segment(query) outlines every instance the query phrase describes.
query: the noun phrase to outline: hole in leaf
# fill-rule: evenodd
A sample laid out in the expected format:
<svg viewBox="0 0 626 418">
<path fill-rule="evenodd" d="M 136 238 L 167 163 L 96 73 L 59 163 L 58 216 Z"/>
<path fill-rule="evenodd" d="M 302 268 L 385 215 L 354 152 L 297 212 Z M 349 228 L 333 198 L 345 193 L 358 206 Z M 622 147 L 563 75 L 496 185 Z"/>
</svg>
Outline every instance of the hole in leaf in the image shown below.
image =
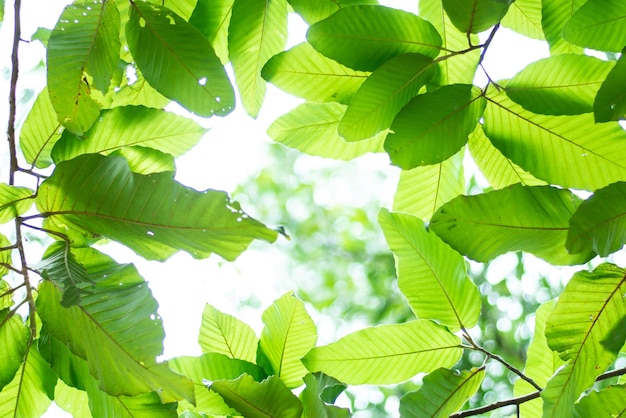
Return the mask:
<svg viewBox="0 0 626 418">
<path fill-rule="evenodd" d="M 207 78 L 205 77 L 203 77 L 199 79 L 198 82 L 200 85 L 205 86 L 207 81 Z"/>
</svg>

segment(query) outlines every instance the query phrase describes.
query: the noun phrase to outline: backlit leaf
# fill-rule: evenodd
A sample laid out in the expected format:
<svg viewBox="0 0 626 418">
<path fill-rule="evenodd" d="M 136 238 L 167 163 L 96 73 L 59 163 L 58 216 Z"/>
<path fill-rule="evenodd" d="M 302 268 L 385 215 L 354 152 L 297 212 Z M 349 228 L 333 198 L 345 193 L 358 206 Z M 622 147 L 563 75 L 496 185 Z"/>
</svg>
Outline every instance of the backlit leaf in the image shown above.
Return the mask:
<svg viewBox="0 0 626 418">
<path fill-rule="evenodd" d="M 0 224 L 6 223 L 23 214 L 29 210 L 33 203 L 34 191 L 30 190 L 29 188 L 13 186 L 2 183 L 0 183 Z"/>
<path fill-rule="evenodd" d="M 47 88 L 44 88 L 39 94 L 25 120 L 20 133 L 19 140 L 20 148 L 26 160 L 29 164 L 33 164 L 38 168 L 44 168 L 49 166 L 52 162 L 50 155 L 52 149 L 56 142 L 60 139 L 62 131 L 62 125 L 58 122 L 57 115 L 52 105 Z"/>
<path fill-rule="evenodd" d="M 356 141 L 369 138 L 390 127 L 396 115 L 411 99 L 417 95 L 421 87 L 433 77 L 435 69 L 432 59 L 420 54 L 404 54 L 393 58 L 383 64 L 375 71 L 369 77 L 361 86 L 350 103 L 338 127 L 339 134 L 349 141 Z"/>
<path fill-rule="evenodd" d="M 499 23 L 506 13 L 509 7 L 514 0 L 443 0 L 442 2 L 447 14 L 458 30 L 465 33 L 477 33 L 482 32 Z"/>
<path fill-rule="evenodd" d="M 480 295 L 477 288 L 467 276 L 465 262 L 462 256 L 452 249 L 431 232 L 427 231 L 422 220 L 407 214 L 391 213 L 383 208 L 379 215 L 379 222 L 385 234 L 389 247 L 395 255 L 399 287 L 418 318 L 436 320 L 453 331 L 474 326 L 477 322 L 481 307 Z"/>
<path fill-rule="evenodd" d="M 122 157 L 127 161 L 130 170 L 134 173 L 146 175 L 165 172 L 176 173 L 176 168 L 175 161 L 173 156 L 154 149 L 138 146 L 131 146 L 118 149 L 109 155 Z"/>
<path fill-rule="evenodd" d="M 122 79 L 119 89 L 115 91 L 112 97 L 112 101 L 109 108 L 113 108 L 127 106 L 142 106 L 154 108 L 163 108 L 171 101 L 153 88 L 146 80 L 138 69 L 133 66 L 127 66 L 127 72 L 132 68 L 134 78 L 132 79 L 126 76 Z"/>
<path fill-rule="evenodd" d="M 251 327 L 233 316 L 226 314 L 207 304 L 204 309 L 202 315 L 202 322 L 198 339 L 199 344 L 204 353 L 220 353 L 232 358 L 255 362 L 258 339 Z"/>
<path fill-rule="evenodd" d="M 545 37 L 550 46 L 550 53 L 553 55 L 564 53 L 582 53 L 584 49 L 566 41 L 562 36 L 562 31 L 565 24 L 580 7 L 584 4 L 586 0 L 552 0 L 550 1 L 542 1 L 542 26 Z"/>
<path fill-rule="evenodd" d="M 470 85 L 457 84 L 444 86 L 434 91 L 416 96 L 397 114 L 391 125 L 390 132 L 385 141 L 385 149 L 389 155 L 392 163 L 406 170 L 421 166 L 439 163 L 454 155 L 468 141 L 468 137 L 474 130 L 485 107 L 485 101 L 480 90 Z"/>
<path fill-rule="evenodd" d="M 563 38 L 571 43 L 585 47 L 603 51 L 620 52 L 626 44 L 626 3 L 620 0 L 589 0 L 578 9 L 564 26 L 562 34 Z"/>
<path fill-rule="evenodd" d="M 167 8 L 157 5 L 134 1 L 131 6 L 130 19 L 126 26 L 126 35 L 130 51 L 145 79 L 164 96 L 176 101 L 190 111 L 200 116 L 208 117 L 215 114 L 221 116 L 228 114 L 233 110 L 235 102 L 234 93 L 227 75 L 209 42 L 198 30 Z"/>
<path fill-rule="evenodd" d="M 8 318 L 9 310 L 0 307 L 0 338 L 0 345 L 3 349 L 0 358 L 0 392 L 8 384 L 12 381 L 16 373 L 21 366 L 28 348 L 29 343 L 30 331 L 19 315 L 13 315 Z"/>
<path fill-rule="evenodd" d="M 303 19 L 306 22 L 310 25 L 326 18 L 342 8 L 357 5 L 374 5 L 378 4 L 378 0 L 293 0 L 288 0 L 291 6 Z"/>
<path fill-rule="evenodd" d="M 0 234 L 0 278 L 4 276 L 9 272 L 8 268 L 1 264 L 11 265 L 12 261 L 12 252 L 13 248 L 10 242 L 5 235 Z M 4 309 L 12 305 L 11 299 L 11 295 L 5 295 L 4 294 L 4 291 L 9 289 L 4 289 L 3 285 L 7 283 L 1 280 L 0 281 L 0 295 L 4 295 L 4 296 L 0 296 L 0 310 Z"/>
<path fill-rule="evenodd" d="M 396 56 L 408 53 L 418 53 L 428 57 L 433 58 L 439 54 L 442 41 L 440 36 L 434 27 L 427 21 L 411 13 L 381 6 L 353 6 L 340 9 L 329 17 L 311 26 L 307 34 L 307 40 L 316 50 L 340 63 L 356 70 L 367 71 L 374 71 L 383 63 Z"/>
<path fill-rule="evenodd" d="M 224 64 L 229 61 L 228 52 L 228 29 L 234 0 L 199 0 L 188 22 L 195 27 L 208 39 L 220 60 Z"/>
<path fill-rule="evenodd" d="M 89 407 L 89 401 L 87 392 L 69 386 L 59 379 L 55 387 L 54 400 L 57 406 L 74 417 L 78 417 L 93 418 Z"/>
<path fill-rule="evenodd" d="M 608 74 L 598 91 L 593 104 L 594 117 L 596 122 L 601 122 L 616 121 L 622 119 L 626 119 L 626 57 L 623 52 L 622 55 L 613 68 Z"/>
<path fill-rule="evenodd" d="M 312 372 L 321 371 L 348 384 L 389 384 L 402 382 L 420 373 L 428 373 L 440 367 L 451 367 L 461 356 L 460 339 L 445 329 L 428 320 L 415 320 L 406 323 L 395 325 L 382 325 L 357 331 L 346 336 L 331 344 L 312 349 L 302 360 L 308 370 Z"/>
<path fill-rule="evenodd" d="M 37 202 L 38 209 L 47 216 L 43 224 L 48 228 L 68 236 L 75 245 L 83 245 L 101 235 L 123 243 L 145 258 L 165 260 L 179 250 L 187 251 L 196 258 L 208 257 L 212 251 L 229 260 L 236 258 L 254 239 L 274 240 L 278 234 L 249 217 L 223 192 L 210 190 L 199 192 L 183 186 L 172 179 L 171 173 L 159 173 L 146 176 L 132 173 L 124 158 L 87 154 L 59 164 L 53 175 L 40 186 Z"/>
<path fill-rule="evenodd" d="M 535 39 L 543 40 L 544 36 L 542 28 L 542 0 L 515 0 L 509 8 L 507 13 L 501 21 L 502 26 L 506 27 L 528 37 Z"/>
<path fill-rule="evenodd" d="M 309 374 L 303 378 L 306 386 L 300 395 L 303 408 L 303 413 L 302 418 L 347 418 L 351 416 L 349 409 L 340 408 L 329 404 L 334 403 L 337 396 L 346 389 L 347 386 L 333 378 L 322 373 Z"/>
<path fill-rule="evenodd" d="M 624 394 L 626 386 L 622 385 L 618 386 L 610 386 L 598 392 L 592 391 L 586 396 L 581 399 L 579 403 L 575 405 L 574 418 L 580 418 L 595 416 L 618 417 L 623 416 L 626 411 L 626 398 Z"/>
<path fill-rule="evenodd" d="M 556 265 L 582 264 L 595 255 L 589 251 L 571 256 L 565 249 L 565 242 L 569 225 L 569 219 L 581 202 L 571 191 L 545 186 L 530 187 L 516 184 L 507 188 L 473 196 L 460 196 L 443 205 L 433 217 L 429 226 L 435 233 L 459 252 L 476 261 L 486 262 L 501 254 L 511 251 L 527 251 Z"/>
</svg>

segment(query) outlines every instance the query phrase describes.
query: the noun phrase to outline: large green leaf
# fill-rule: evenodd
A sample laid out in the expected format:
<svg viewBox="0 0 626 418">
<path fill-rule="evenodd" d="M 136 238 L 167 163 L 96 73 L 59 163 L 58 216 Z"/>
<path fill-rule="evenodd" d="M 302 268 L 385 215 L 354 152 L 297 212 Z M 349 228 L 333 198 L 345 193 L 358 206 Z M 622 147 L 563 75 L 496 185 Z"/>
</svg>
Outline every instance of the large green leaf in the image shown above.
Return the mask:
<svg viewBox="0 0 626 418">
<path fill-rule="evenodd" d="M 90 372 L 99 382 L 100 388 L 109 394 L 132 396 L 156 390 L 164 403 L 186 398 L 192 401 L 194 397 L 191 382 L 170 370 L 166 365 L 157 363 L 156 357 L 162 354 L 164 333 L 157 311 L 157 304 L 145 282 L 132 265 L 119 265 L 107 256 L 90 248 L 73 250 L 76 260 L 88 271 L 90 279 L 97 283 L 89 294 L 82 295 L 80 303 L 69 308 L 62 307 L 60 303 L 62 294 L 51 281 L 45 281 L 40 285 L 37 306 L 43 325 L 50 334 L 69 347 L 73 354 L 87 360 Z"/>
<path fill-rule="evenodd" d="M 238 412 L 247 418 L 300 418 L 302 413 L 302 406 L 299 400 L 284 384 L 281 379 L 276 376 L 272 376 L 261 382 L 256 382 L 250 375 L 244 374 L 235 380 L 222 380 L 211 383 L 210 388 L 221 395 L 231 407 L 235 408 Z"/>
<path fill-rule="evenodd" d="M 68 129 L 80 135 L 98 118 L 100 105 L 92 96 L 92 89 L 98 89 L 102 95 L 107 92 L 113 74 L 116 70 L 120 52 L 120 17 L 114 2 L 103 0 L 94 3 L 76 2 L 65 8 L 49 38 L 47 50 L 47 69 L 48 91 L 59 121 Z"/>
<path fill-rule="evenodd" d="M 478 33 L 486 30 L 498 23 L 508 11 L 509 7 L 514 0 L 443 0 L 442 2 L 446 12 L 450 19 L 459 30 L 465 33 Z"/>
<path fill-rule="evenodd" d="M 317 333 L 315 325 L 306 311 L 303 303 L 291 291 L 282 296 L 263 312 L 262 318 L 264 327 L 259 340 L 258 363 L 269 373 L 280 377 L 288 388 L 294 388 L 300 386 L 307 371 L 300 359 L 315 346 L 317 339 Z"/>
<path fill-rule="evenodd" d="M 432 58 L 419 54 L 404 54 L 390 59 L 375 70 L 361 86 L 350 103 L 338 127 L 338 133 L 348 141 L 356 141 L 369 138 L 391 126 L 392 122 L 398 113 L 419 91 L 433 76 L 435 68 Z"/>
<path fill-rule="evenodd" d="M 89 406 L 89 401 L 87 392 L 69 386 L 59 379 L 55 387 L 54 401 L 57 406 L 73 416 L 75 417 L 93 418 Z"/>
<path fill-rule="evenodd" d="M 616 181 L 626 180 L 626 148 L 621 145 L 626 139 L 626 131 L 617 123 L 595 124 L 591 114 L 572 116 L 551 116 L 534 114 L 513 103 L 503 92 L 496 94 L 492 88 L 487 95 L 488 102 L 484 116 L 484 130 L 494 145 L 509 159 L 538 178 L 560 186 L 592 190 L 603 187 Z"/>
<path fill-rule="evenodd" d="M 425 229 L 423 221 L 411 215 L 398 213 L 391 213 L 382 208 L 378 220 L 385 234 L 389 247 L 395 254 L 399 286 L 418 318 L 436 320 L 453 331 L 474 326 L 477 322 L 481 307 L 480 295 L 477 288 L 467 276 L 465 263 L 462 256 L 453 250 L 436 236 Z"/>
<path fill-rule="evenodd" d="M 514 101 L 533 113 L 552 115 L 573 115 L 592 111 L 595 96 L 602 83 L 613 66 L 612 62 L 604 61 L 593 57 L 582 55 L 565 54 L 543 59 L 528 65 L 508 82 L 506 88 L 507 95 Z"/>
<path fill-rule="evenodd" d="M 374 5 L 378 4 L 377 0 L 293 0 L 288 0 L 290 5 L 294 10 L 297 13 L 310 25 L 326 18 L 342 8 L 357 5 Z"/>
<path fill-rule="evenodd" d="M 620 249 L 626 242 L 626 182 L 617 182 L 597 191 L 588 199 L 581 204 L 571 218 L 570 227 L 567 238 L 567 249 L 573 253 L 593 251 L 604 257 Z"/>
<path fill-rule="evenodd" d="M 440 367 L 450 367 L 461 357 L 462 351 L 459 338 L 445 329 L 428 320 L 415 320 L 403 324 L 393 325 L 382 325 L 361 330 L 348 335 L 333 343 L 312 349 L 302 360 L 306 367 L 312 372 L 321 371 L 348 384 L 389 384 L 402 382 L 420 373 L 428 373 Z"/>
<path fill-rule="evenodd" d="M 438 164 L 420 167 L 409 170 L 404 170 L 400 173 L 399 180 L 394 197 L 393 206 L 393 211 L 408 213 L 427 222 L 435 212 L 437 208 L 465 191 L 465 182 L 463 170 L 463 160 L 464 148 L 452 157 Z"/>
<path fill-rule="evenodd" d="M 37 201 L 37 207 L 45 218 L 44 227 L 66 235 L 76 245 L 83 245 L 98 236 L 104 236 L 125 244 L 145 258 L 164 260 L 179 250 L 187 251 L 196 258 L 206 257 L 214 252 L 229 260 L 236 258 L 249 244 L 253 239 L 275 240 L 277 233 L 246 215 L 236 202 L 231 201 L 226 193 L 212 190 L 200 192 L 185 187 L 173 180 L 170 173 L 159 173 L 146 176 L 132 173 L 124 158 L 89 154 L 59 164 L 53 175 L 41 184 Z"/>
<path fill-rule="evenodd" d="M 511 5 L 507 13 L 501 21 L 502 25 L 530 38 L 543 40 L 544 36 L 542 28 L 542 0 L 515 0 Z"/>
<path fill-rule="evenodd" d="M 596 122 L 605 122 L 626 119 L 626 57 L 623 53 L 613 68 L 608 74 L 598 91 L 593 104 L 594 117 Z"/>
<path fill-rule="evenodd" d="M 26 356 L 25 361 L 19 369 L 12 380 L 0 393 L 0 418 L 41 417 L 48 408 L 54 395 L 54 389 L 57 379 L 53 371 L 39 353 L 35 344 L 31 344 Z"/>
<path fill-rule="evenodd" d="M 245 360 L 251 362 L 255 362 L 258 339 L 250 326 L 236 318 L 220 311 L 208 304 L 204 308 L 202 315 L 202 321 L 198 339 L 199 344 L 204 353 L 218 353 L 223 354 L 231 358 Z"/>
<path fill-rule="evenodd" d="M 585 47 L 603 51 L 620 52 L 626 44 L 626 3 L 620 0 L 589 0 L 578 9 L 564 26 L 562 34 L 563 38 L 571 43 Z"/>
<path fill-rule="evenodd" d="M 582 53 L 584 49 L 567 42 L 562 36 L 562 31 L 565 24 L 580 7 L 584 4 L 586 0 L 552 0 L 550 1 L 542 1 L 542 26 L 545 37 L 550 46 L 550 53 L 553 55 L 563 53 Z"/>
<path fill-rule="evenodd" d="M 228 45 L 231 62 L 244 109 L 251 117 L 256 117 L 260 110 L 266 91 L 266 83 L 261 74 L 263 67 L 271 57 L 283 51 L 286 43 L 287 27 L 287 0 L 262 1 L 252 0 L 235 0 L 232 11 L 232 16 L 229 29 Z"/>
<path fill-rule="evenodd" d="M 470 136 L 468 143 L 468 147 L 471 155 L 478 168 L 493 188 L 498 189 L 514 184 L 519 183 L 526 185 L 541 185 L 546 183 L 537 179 L 507 158 L 496 148 L 493 145 L 485 135 L 481 125 L 480 124 Z"/>
<path fill-rule="evenodd" d="M 386 132 L 380 133 L 369 139 L 356 142 L 348 142 L 338 135 L 338 127 L 347 107 L 338 103 L 304 103 L 282 116 L 272 123 L 267 132 L 272 139 L 289 147 L 311 155 L 341 160 L 351 160 L 369 152 L 382 152 Z"/>
<path fill-rule="evenodd" d="M 545 334 L 546 322 L 548 317 L 554 310 L 556 301 L 552 300 L 541 305 L 536 311 L 534 336 L 528 348 L 524 374 L 541 387 L 545 387 L 546 384 L 555 372 L 562 366 L 564 362 L 558 355 L 558 354 L 549 348 Z M 541 418 L 543 405 L 542 399 L 540 397 L 524 403 L 520 406 L 521 417 L 529 418 Z M 515 381 L 514 392 L 515 396 L 522 396 L 538 390 L 522 378 Z"/>
<path fill-rule="evenodd" d="M 424 377 L 422 386 L 418 391 L 409 393 L 403 396 L 400 401 L 400 417 L 405 418 L 419 418 L 423 417 L 446 418 L 452 413 L 460 409 L 467 400 L 476 392 L 485 376 L 485 371 L 483 367 L 470 370 L 457 371 L 441 368 Z"/>
<path fill-rule="evenodd" d="M 135 2 L 131 4 L 130 19 L 126 26 L 126 35 L 130 51 L 145 79 L 156 89 L 165 96 L 179 103 L 188 110 L 201 116 L 226 115 L 233 110 L 235 102 L 234 93 L 227 75 L 209 42 L 198 30 L 167 8 L 143 2 Z"/>
<path fill-rule="evenodd" d="M 198 29 L 210 42 L 216 54 L 224 64 L 228 62 L 228 31 L 234 0 L 199 0 L 188 22 Z"/>
<path fill-rule="evenodd" d="M 586 396 L 581 399 L 576 405 L 573 417 L 578 418 L 584 418 L 593 416 L 622 417 L 626 414 L 626 397 L 624 394 L 626 386 L 622 385 L 618 386 L 610 386 L 598 392 L 592 391 Z"/>
<path fill-rule="evenodd" d="M 477 36 L 472 34 L 469 37 L 456 29 L 444 10 L 441 0 L 420 0 L 419 5 L 419 14 L 428 21 L 435 27 L 442 38 L 442 48 L 439 57 L 449 55 L 449 51 L 460 51 L 468 48 L 468 42 L 471 41 L 473 45 L 477 45 L 479 41 Z M 474 76 L 480 57 L 480 50 L 476 49 L 462 54 L 458 54 L 443 60 L 437 61 L 438 71 L 435 77 L 431 82 L 437 81 L 439 85 L 456 84 L 454 83 L 466 84 L 470 84 L 474 81 Z"/>
<path fill-rule="evenodd" d="M 626 302 L 623 296 L 626 291 L 626 271 L 611 264 L 601 264 L 593 272 L 581 271 L 573 276 L 560 296 L 553 312 L 548 318 L 546 326 L 546 337 L 550 348 L 558 352 L 561 358 L 568 362 L 547 384 L 541 395 L 544 402 L 544 417 L 559 417 L 572 416 L 575 401 L 616 358 L 626 339 Z"/>
<path fill-rule="evenodd" d="M 29 328 L 25 326 L 23 321 L 19 315 L 9 315 L 9 309 L 2 309 L 0 312 L 0 347 L 2 347 L 2 354 L 0 357 L 0 392 L 8 384 L 12 381 L 16 373 L 21 366 L 29 345 L 30 332 Z"/>
<path fill-rule="evenodd" d="M 411 13 L 381 6 L 354 6 L 340 9 L 329 17 L 311 26 L 307 34 L 307 39 L 314 48 L 326 56 L 335 60 L 340 63 L 356 70 L 369 71 L 374 71 L 383 63 L 396 56 L 408 53 L 418 53 L 433 58 L 439 54 L 442 43 L 441 37 L 434 27 L 427 21 Z"/>
<path fill-rule="evenodd" d="M 385 149 L 389 155 L 392 163 L 406 170 L 421 166 L 439 163 L 454 155 L 468 140 L 468 136 L 474 131 L 485 107 L 485 101 L 479 88 L 468 85 L 457 84 L 444 86 L 432 92 L 421 94 L 411 100 L 395 117 L 385 141 Z"/>
<path fill-rule="evenodd" d="M 350 102 L 353 96 L 369 75 L 368 72 L 356 71 L 342 65 L 331 59 L 327 58 L 318 52 L 308 43 L 302 43 L 271 58 L 263 68 L 262 75 L 264 79 L 274 84 L 283 90 L 295 96 L 316 102 L 325 102 L 334 101 L 346 104 Z"/>
<path fill-rule="evenodd" d="M 569 191 L 546 186 L 529 187 L 516 184 L 503 189 L 472 196 L 460 196 L 443 205 L 433 217 L 429 226 L 435 233 L 459 252 L 477 261 L 486 262 L 501 254 L 511 251 L 526 251 L 557 265 L 581 264 L 592 258 L 594 254 L 589 251 L 571 255 L 564 249 L 570 218 L 580 203 L 580 199 Z"/>
<path fill-rule="evenodd" d="M 312 374 L 308 374 L 303 378 L 306 385 L 305 389 L 301 392 L 300 397 L 302 402 L 303 410 L 302 418 L 349 418 L 351 415 L 349 410 L 330 405 L 325 402 L 334 403 L 337 396 L 346 389 L 346 385 L 329 376 L 322 373 L 316 373 Z"/>
<path fill-rule="evenodd" d="M 22 127 L 19 138 L 20 148 L 27 162 L 39 168 L 44 168 L 53 163 L 50 154 L 55 143 L 60 139 L 62 131 L 62 126 L 58 121 L 57 116 L 52 104 L 47 88 L 44 88 L 39 94 L 27 116 Z"/>
<path fill-rule="evenodd" d="M 0 183 L 0 224 L 6 223 L 23 214 L 29 210 L 33 203 L 34 192 L 28 188 L 24 187 L 19 187 Z"/>
<path fill-rule="evenodd" d="M 196 145 L 207 130 L 191 119 L 158 109 L 148 108 L 141 106 L 124 106 L 101 112 L 101 116 L 87 132 L 81 138 L 66 131 L 52 151 L 52 157 L 57 164 L 62 161 L 69 160 L 83 154 L 94 153 L 101 153 L 108 154 L 122 147 L 131 146 L 138 146 L 149 147 L 172 155 L 176 157 L 182 155 Z"/>
</svg>

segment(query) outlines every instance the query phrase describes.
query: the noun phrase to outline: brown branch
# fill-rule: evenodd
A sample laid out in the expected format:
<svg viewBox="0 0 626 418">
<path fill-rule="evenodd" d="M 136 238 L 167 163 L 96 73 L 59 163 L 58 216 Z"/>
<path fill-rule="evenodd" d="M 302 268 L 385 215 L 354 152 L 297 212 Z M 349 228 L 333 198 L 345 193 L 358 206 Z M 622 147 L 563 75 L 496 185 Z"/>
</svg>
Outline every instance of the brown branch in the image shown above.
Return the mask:
<svg viewBox="0 0 626 418">
<path fill-rule="evenodd" d="M 10 163 L 9 184 L 13 186 L 15 179 L 15 174 L 18 170 L 17 151 L 17 144 L 15 132 L 15 125 L 17 110 L 16 98 L 17 94 L 18 67 L 19 63 L 18 58 L 18 54 L 21 32 L 20 14 L 21 0 L 15 0 L 14 5 L 15 12 L 14 19 L 14 30 L 11 60 L 12 66 L 10 82 L 9 103 L 9 117 L 8 121 L 7 134 L 9 145 Z"/>
</svg>

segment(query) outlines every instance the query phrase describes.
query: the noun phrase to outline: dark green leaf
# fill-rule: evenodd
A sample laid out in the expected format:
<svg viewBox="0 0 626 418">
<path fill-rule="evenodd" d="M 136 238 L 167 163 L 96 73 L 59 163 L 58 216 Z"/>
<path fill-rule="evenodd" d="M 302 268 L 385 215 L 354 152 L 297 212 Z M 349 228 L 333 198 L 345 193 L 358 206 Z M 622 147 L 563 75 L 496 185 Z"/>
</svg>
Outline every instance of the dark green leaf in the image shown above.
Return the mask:
<svg viewBox="0 0 626 418">
<path fill-rule="evenodd" d="M 589 0 L 578 9 L 564 26 L 562 34 L 563 38 L 571 43 L 585 47 L 603 51 L 620 52 L 626 44 L 626 3 L 621 0 Z"/>
<path fill-rule="evenodd" d="M 374 71 L 383 63 L 396 56 L 408 53 L 418 53 L 433 58 L 439 54 L 442 43 L 441 37 L 433 26 L 425 20 L 411 13 L 381 6 L 354 6 L 340 9 L 329 17 L 315 24 L 308 29 L 307 39 L 314 48 L 326 56 L 335 60 L 340 63 L 356 70 L 369 71 Z"/>
<path fill-rule="evenodd" d="M 420 418 L 424 417 L 445 418 L 462 407 L 465 402 L 475 393 L 480 386 L 485 376 L 485 369 L 483 367 L 460 371 L 441 368 L 424 377 L 422 386 L 418 391 L 409 393 L 402 397 L 400 401 L 400 417 L 405 418 Z"/>
<path fill-rule="evenodd" d="M 550 1 L 542 1 L 542 26 L 545 37 L 550 46 L 550 53 L 553 55 L 564 53 L 582 53 L 584 49 L 567 42 L 562 36 L 562 31 L 565 24 L 580 7 L 584 4 L 586 0 L 552 0 Z"/>
<path fill-rule="evenodd" d="M 626 57 L 623 52 L 622 55 L 613 68 L 608 74 L 598 91 L 593 104 L 594 117 L 596 122 L 601 122 L 616 121 L 622 119 L 626 119 Z"/>
<path fill-rule="evenodd" d="M 59 120 L 66 128 L 79 135 L 86 131 L 97 118 L 101 106 L 93 90 L 98 89 L 101 95 L 106 94 L 113 74 L 116 70 L 120 52 L 120 19 L 118 11 L 114 3 L 109 1 L 101 1 L 93 3 L 75 2 L 65 8 L 49 39 L 47 48 L 48 88 L 51 101 Z"/>
<path fill-rule="evenodd" d="M 253 239 L 276 240 L 277 233 L 249 217 L 223 192 L 210 190 L 199 192 L 181 185 L 173 180 L 170 173 L 159 173 L 146 176 L 132 173 L 125 159 L 120 157 L 105 157 L 98 154 L 87 154 L 59 164 L 53 175 L 41 184 L 36 204 L 46 218 L 44 224 L 48 228 L 68 236 L 75 245 L 83 245 L 101 235 L 121 242 L 146 258 L 165 260 L 179 250 L 187 251 L 196 258 L 208 257 L 212 251 L 229 260 L 236 258 L 249 244 Z"/>
<path fill-rule="evenodd" d="M 244 360 L 251 362 L 256 361 L 256 351 L 258 343 L 258 339 L 250 326 L 232 316 L 218 310 L 207 303 L 202 314 L 202 322 L 198 339 L 198 342 L 204 353 L 220 353 L 232 358 Z"/>
<path fill-rule="evenodd" d="M 533 113 L 552 115 L 571 115 L 592 112 L 594 99 L 599 88 L 614 64 L 593 57 L 582 55 L 565 54 L 543 59 L 528 65 L 508 82 L 506 88 L 507 95 L 514 101 Z"/>
<path fill-rule="evenodd" d="M 308 374 L 303 378 L 306 386 L 300 395 L 303 407 L 303 413 L 302 418 L 346 418 L 351 416 L 349 410 L 336 407 L 326 403 L 334 403 L 336 397 L 346 389 L 346 385 L 329 376 L 322 373 L 315 373 L 313 374 Z"/>
<path fill-rule="evenodd" d="M 443 0 L 442 2 L 446 12 L 450 19 L 461 32 L 468 33 L 478 33 L 486 30 L 498 23 L 508 11 L 509 7 L 514 0 Z"/>
<path fill-rule="evenodd" d="M 62 125 L 58 122 L 56 113 L 52 105 L 47 88 L 44 88 L 39 94 L 27 116 L 22 127 L 19 138 L 19 144 L 25 159 L 29 164 L 33 164 L 38 168 L 44 168 L 52 164 L 51 151 L 56 142 L 60 139 L 62 131 Z"/>
<path fill-rule="evenodd" d="M 6 223 L 23 214 L 29 210 L 33 203 L 33 197 L 35 193 L 31 190 L 25 187 L 18 187 L 0 183 L 0 224 Z"/>
<path fill-rule="evenodd" d="M 198 30 L 167 8 L 138 1 L 131 4 L 130 20 L 126 25 L 126 35 L 130 51 L 145 79 L 156 89 L 165 96 L 176 101 L 190 111 L 202 116 L 208 117 L 215 114 L 221 116 L 228 114 L 233 110 L 235 102 L 234 93 L 227 75 L 209 42 Z"/>
<path fill-rule="evenodd" d="M 439 163 L 454 155 L 468 140 L 469 135 L 474 131 L 485 107 L 485 101 L 480 90 L 470 85 L 457 84 L 444 86 L 431 93 L 421 94 L 413 98 L 396 116 L 391 125 L 390 132 L 385 141 L 385 149 L 389 155 L 392 163 L 406 170 L 421 166 Z"/>
<path fill-rule="evenodd" d="M 626 242 L 626 182 L 617 182 L 597 191 L 588 199 L 581 204 L 571 218 L 570 227 L 567 238 L 567 249 L 572 253 L 586 252 L 593 251 L 604 257 L 620 249 Z"/>
<path fill-rule="evenodd" d="M 440 367 L 450 367 L 461 357 L 460 339 L 446 329 L 428 320 L 415 320 L 403 324 L 393 325 L 381 325 L 354 332 L 331 344 L 312 349 L 302 360 L 309 371 L 314 372 L 321 371 L 348 384 L 389 384 L 402 382 L 420 373 L 427 373 Z"/>
<path fill-rule="evenodd" d="M 223 64 L 227 63 L 229 59 L 228 54 L 228 31 L 234 0 L 199 0 L 188 22 L 198 29 L 209 41 Z"/>
<path fill-rule="evenodd" d="M 262 1 L 252 0 L 236 0 L 233 6 L 228 41 L 229 53 L 239 91 L 244 108 L 249 115 L 256 118 L 263 102 L 266 91 L 266 82 L 261 75 L 263 67 L 271 57 L 283 51 L 286 42 L 287 28 L 287 0 Z"/>
<path fill-rule="evenodd" d="M 433 217 L 429 226 L 435 233 L 459 252 L 477 261 L 485 262 L 510 251 L 527 251 L 556 265 L 582 264 L 595 255 L 589 251 L 578 254 L 571 255 L 564 249 L 570 218 L 580 203 L 580 199 L 569 191 L 546 186 L 529 187 L 516 184 L 504 189 L 473 196 L 460 196 L 443 205 Z"/>
<path fill-rule="evenodd" d="M 9 315 L 9 309 L 3 309 L 0 305 L 0 347 L 2 347 L 2 354 L 0 357 L 0 392 L 8 384 L 12 381 L 16 373 L 21 366 L 29 346 L 30 330 L 24 325 L 23 321 L 19 315 Z M 4 291 L 0 286 L 0 292 Z"/>
<path fill-rule="evenodd" d="M 297 13 L 310 25 L 328 17 L 340 9 L 346 7 L 357 5 L 378 5 L 378 0 L 288 0 L 290 5 L 294 10 Z"/>
<path fill-rule="evenodd" d="M 626 411 L 626 397 L 624 394 L 626 386 L 622 385 L 618 385 L 605 388 L 599 392 L 591 391 L 588 395 L 584 397 L 575 405 L 574 418 L 585 418 L 593 416 L 622 417 Z"/>
<path fill-rule="evenodd" d="M 338 127 L 338 133 L 348 141 L 356 141 L 370 138 L 376 134 L 390 127 L 392 122 L 397 114 L 419 91 L 433 76 L 435 69 L 432 59 L 420 54 L 403 54 L 390 59 L 373 72 L 361 86 L 350 103 Z"/>
<path fill-rule="evenodd" d="M 542 28 L 542 0 L 515 0 L 511 5 L 507 13 L 501 21 L 502 26 L 506 27 L 528 37 L 535 39 L 543 40 L 544 36 Z"/>
<path fill-rule="evenodd" d="M 277 376 L 272 376 L 261 382 L 256 382 L 250 375 L 244 374 L 235 380 L 222 380 L 212 383 L 210 388 L 221 395 L 231 407 L 235 408 L 238 412 L 247 418 L 300 418 L 302 413 L 302 404 L 291 392 Z"/>
</svg>

